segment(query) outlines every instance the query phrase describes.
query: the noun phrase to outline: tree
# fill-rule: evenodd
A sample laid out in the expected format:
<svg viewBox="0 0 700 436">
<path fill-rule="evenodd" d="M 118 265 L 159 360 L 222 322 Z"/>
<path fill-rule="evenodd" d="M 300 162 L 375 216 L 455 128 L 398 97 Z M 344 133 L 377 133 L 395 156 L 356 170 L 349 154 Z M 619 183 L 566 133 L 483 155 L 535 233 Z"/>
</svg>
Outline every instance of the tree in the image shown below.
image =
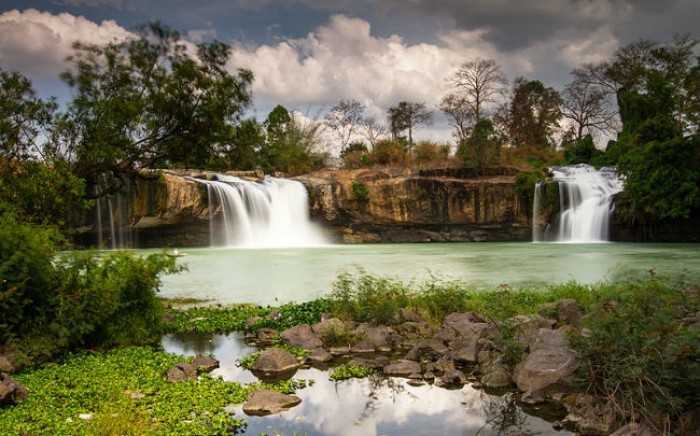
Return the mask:
<svg viewBox="0 0 700 436">
<path fill-rule="evenodd" d="M 413 131 L 417 126 L 430 124 L 432 121 L 432 112 L 427 109 L 425 103 L 418 103 L 401 101 L 397 106 L 389 108 L 388 113 L 389 122 L 391 126 L 392 134 L 396 140 L 401 131 L 408 130 L 408 141 L 409 147 L 413 145 Z"/>
<path fill-rule="evenodd" d="M 506 108 L 504 115 L 505 119 L 504 123 L 507 127 L 509 137 L 512 144 L 517 147 L 526 147 L 545 148 L 553 145 L 552 134 L 559 125 L 559 121 L 561 117 L 561 98 L 556 90 L 550 87 L 546 87 L 542 82 L 535 80 L 530 80 L 520 77 L 514 82 L 512 99 Z"/>
<path fill-rule="evenodd" d="M 561 110 L 561 115 L 572 123 L 573 140 L 578 141 L 588 135 L 598 133 L 607 134 L 613 130 L 616 113 L 609 105 L 606 92 L 598 86 L 576 78 L 564 88 Z"/>
<path fill-rule="evenodd" d="M 279 171 L 290 174 L 300 174 L 317 168 L 322 164 L 326 156 L 319 151 L 321 143 L 321 134 L 324 124 L 316 120 L 310 120 L 305 122 L 299 117 L 294 114 L 290 114 L 284 106 L 278 105 L 270 113 L 264 123 L 267 134 L 267 139 L 264 149 L 261 153 L 261 166 L 267 171 Z"/>
<path fill-rule="evenodd" d="M 373 149 L 377 143 L 387 132 L 386 126 L 375 118 L 371 117 L 368 117 L 363 120 L 362 127 L 363 132 L 365 138 Z"/>
<path fill-rule="evenodd" d="M 325 116 L 325 123 L 331 130 L 338 140 L 341 150 L 345 148 L 353 137 L 360 129 L 364 119 L 364 114 L 366 109 L 364 105 L 358 101 L 354 100 L 342 100 L 332 108 Z"/>
<path fill-rule="evenodd" d="M 507 82 L 498 64 L 493 59 L 487 59 L 477 58 L 475 60 L 462 64 L 452 77 L 451 81 L 455 87 L 459 89 L 461 96 L 473 115 L 474 122 L 478 122 L 484 115 L 485 107 L 490 104 L 496 103 L 498 96 L 506 85 Z"/>
<path fill-rule="evenodd" d="M 484 168 L 496 164 L 500 157 L 500 153 L 502 144 L 502 140 L 495 130 L 493 122 L 486 118 L 482 118 L 475 125 L 468 139 L 461 143 L 458 153 L 463 160 L 466 167 L 475 168 L 479 174 L 483 173 Z"/>
<path fill-rule="evenodd" d="M 253 118 L 242 120 L 235 129 L 232 137 L 230 143 L 222 146 L 215 157 L 209 167 L 217 169 L 225 169 L 251 170 L 261 165 L 259 158 L 264 146 L 266 140 L 265 131 L 262 125 Z"/>
<path fill-rule="evenodd" d="M 439 109 L 447 115 L 454 130 L 454 136 L 458 144 L 462 143 L 468 138 L 475 119 L 474 113 L 472 108 L 465 97 L 453 93 L 445 96 L 442 100 Z"/>
<path fill-rule="evenodd" d="M 44 101 L 37 97 L 30 80 L 17 72 L 8 72 L 0 69 L 0 157 L 15 159 L 23 159 L 34 153 L 43 154 L 44 150 L 37 144 L 41 135 L 47 136 L 53 120 L 53 115 L 56 108 L 55 100 Z"/>
<path fill-rule="evenodd" d="M 226 68 L 232 51 L 228 45 L 216 41 L 198 45 L 194 55 L 188 50 L 177 32 L 155 23 L 140 29 L 139 37 L 102 46 L 75 43 L 75 55 L 68 59 L 74 66 L 61 76 L 77 93 L 61 122 L 65 146 L 74 162 L 76 172 L 94 186 L 103 174 L 112 174 L 111 180 L 116 180 L 140 167 L 166 166 L 171 167 L 205 167 L 218 147 L 230 142 L 243 110 L 250 104 L 253 75 L 248 69 L 232 73 Z M 100 191 L 106 195 L 118 185 Z"/>
</svg>

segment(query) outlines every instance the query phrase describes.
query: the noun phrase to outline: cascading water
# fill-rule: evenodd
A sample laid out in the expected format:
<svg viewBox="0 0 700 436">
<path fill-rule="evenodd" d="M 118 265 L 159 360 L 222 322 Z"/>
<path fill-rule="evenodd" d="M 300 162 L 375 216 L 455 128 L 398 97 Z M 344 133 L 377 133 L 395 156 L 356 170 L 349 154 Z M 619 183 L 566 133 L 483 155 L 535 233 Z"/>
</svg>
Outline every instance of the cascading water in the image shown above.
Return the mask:
<svg viewBox="0 0 700 436">
<path fill-rule="evenodd" d="M 194 180 L 206 184 L 209 198 L 210 230 L 211 245 L 256 247 L 271 247 L 324 245 L 328 243 L 322 231 L 310 221 L 308 209 L 308 194 L 302 183 L 292 180 L 267 177 L 261 182 L 254 182 L 231 176 L 217 175 L 217 180 Z"/>
<path fill-rule="evenodd" d="M 538 184 L 535 190 L 535 198 L 533 208 L 533 239 L 537 241 L 546 240 L 560 242 L 575 242 L 579 243 L 602 242 L 607 241 L 609 237 L 609 226 L 610 216 L 614 208 L 613 201 L 614 195 L 623 190 L 623 182 L 613 168 L 602 168 L 598 170 L 589 165 L 581 164 L 572 166 L 554 167 L 550 169 L 553 175 L 552 180 L 558 183 L 559 197 L 559 212 L 542 233 L 536 221 L 542 206 L 543 184 Z"/>
</svg>

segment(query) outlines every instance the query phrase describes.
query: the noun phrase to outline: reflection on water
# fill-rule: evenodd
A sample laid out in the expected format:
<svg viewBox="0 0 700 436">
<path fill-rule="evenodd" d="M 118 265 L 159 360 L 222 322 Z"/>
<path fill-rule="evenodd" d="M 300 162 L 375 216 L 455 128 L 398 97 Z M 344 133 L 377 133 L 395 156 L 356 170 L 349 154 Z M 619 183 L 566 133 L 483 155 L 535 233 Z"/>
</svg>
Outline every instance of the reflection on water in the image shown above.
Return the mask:
<svg viewBox="0 0 700 436">
<path fill-rule="evenodd" d="M 476 286 L 493 287 L 503 283 L 518 286 L 555 283 L 573 280 L 587 283 L 646 275 L 653 267 L 658 274 L 677 275 L 684 273 L 700 277 L 700 246 L 696 244 L 616 244 L 476 243 L 439 244 L 386 244 L 278 249 L 183 249 L 189 256 L 179 259 L 190 271 L 165 278 L 162 292 L 164 296 L 181 297 L 202 297 L 225 303 L 252 302 L 262 304 L 271 304 L 312 299 L 325 293 L 340 272 L 353 271 L 360 267 L 372 273 L 387 275 L 405 280 L 427 278 L 432 274 L 446 278 L 463 280 Z"/>
<path fill-rule="evenodd" d="M 571 433 L 553 430 L 551 423 L 525 413 L 510 395 L 494 396 L 466 385 L 462 389 L 448 390 L 430 385 L 412 386 L 401 379 L 375 377 L 337 382 L 330 381 L 328 372 L 312 368 L 300 370 L 295 377 L 314 381 L 313 385 L 296 392 L 302 399 L 302 404 L 281 414 L 267 417 L 246 417 L 247 424 L 246 434 L 255 435 L 259 434 L 353 436 L 394 435 L 477 435 L 489 436 L 502 435 L 565 435 Z M 161 342 L 166 351 L 181 354 L 212 353 L 222 364 L 213 374 L 230 381 L 251 382 L 256 379 L 247 371 L 236 366 L 236 359 L 254 350 L 245 344 L 239 334 L 217 335 L 207 339 L 167 336 Z"/>
</svg>

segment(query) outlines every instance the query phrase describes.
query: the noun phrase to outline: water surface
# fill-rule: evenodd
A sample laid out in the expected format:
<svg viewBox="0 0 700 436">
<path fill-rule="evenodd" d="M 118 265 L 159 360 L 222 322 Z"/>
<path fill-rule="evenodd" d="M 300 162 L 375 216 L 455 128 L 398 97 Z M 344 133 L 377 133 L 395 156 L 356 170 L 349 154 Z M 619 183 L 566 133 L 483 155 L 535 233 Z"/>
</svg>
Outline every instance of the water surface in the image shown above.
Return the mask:
<svg viewBox="0 0 700 436">
<path fill-rule="evenodd" d="M 528 243 L 432 243 L 428 244 L 382 244 L 342 245 L 308 248 L 280 248 L 258 249 L 226 248 L 180 249 L 188 255 L 178 259 L 190 271 L 165 278 L 161 293 L 167 297 L 201 297 L 224 303 L 249 302 L 267 304 L 309 300 L 326 293 L 339 273 L 356 271 L 361 268 L 369 272 L 406 280 L 428 278 L 432 275 L 448 279 L 459 279 L 478 287 L 494 287 L 504 283 L 518 287 L 566 282 L 572 280 L 587 283 L 648 275 L 650 270 L 663 275 L 700 277 L 700 244 L 671 244 L 611 243 L 584 244 Z"/>
</svg>

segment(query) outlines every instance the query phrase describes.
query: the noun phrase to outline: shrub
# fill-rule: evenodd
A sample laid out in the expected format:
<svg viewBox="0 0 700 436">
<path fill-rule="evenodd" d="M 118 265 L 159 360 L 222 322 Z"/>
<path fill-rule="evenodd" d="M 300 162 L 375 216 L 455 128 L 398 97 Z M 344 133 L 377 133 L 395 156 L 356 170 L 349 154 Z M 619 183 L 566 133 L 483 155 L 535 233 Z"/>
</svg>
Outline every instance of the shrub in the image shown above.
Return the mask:
<svg viewBox="0 0 700 436">
<path fill-rule="evenodd" d="M 354 199 L 361 202 L 365 202 L 369 200 L 369 191 L 365 184 L 361 182 L 357 181 L 352 181 L 352 190 Z"/>
<path fill-rule="evenodd" d="M 334 283 L 330 298 L 331 309 L 337 314 L 343 317 L 361 322 L 371 322 L 379 324 L 387 324 L 392 323 L 396 320 L 399 309 L 408 305 L 409 301 L 409 291 L 401 282 L 365 274 L 361 274 L 355 277 L 347 273 L 342 273 Z"/>
<path fill-rule="evenodd" d="M 37 358 L 47 357 L 60 350 L 87 345 L 108 345 L 145 342 L 157 338 L 162 315 L 160 302 L 156 297 L 160 273 L 172 273 L 178 271 L 174 259 L 156 253 L 145 258 L 123 253 L 100 257 L 90 254 L 56 254 L 56 232 L 32 225 L 20 223 L 10 215 L 4 214 L 0 219 L 0 313 L 4 314 L 0 326 L 0 343 L 7 343 Z"/>
<path fill-rule="evenodd" d="M 433 164 L 438 164 L 444 162 L 449 158 L 450 146 L 447 144 L 439 144 L 427 141 L 421 141 L 415 145 L 414 150 L 413 150 L 415 162 L 420 165 Z"/>
<path fill-rule="evenodd" d="M 333 368 L 329 378 L 334 381 L 340 381 L 349 379 L 354 378 L 364 378 L 370 375 L 374 374 L 375 370 L 363 366 L 357 365 L 351 363 L 347 363 Z"/>
<path fill-rule="evenodd" d="M 375 145 L 370 154 L 369 159 L 371 163 L 381 165 L 393 165 L 391 164 L 399 165 L 405 163 L 407 158 L 404 145 L 400 141 L 386 140 L 380 140 Z"/>
</svg>

